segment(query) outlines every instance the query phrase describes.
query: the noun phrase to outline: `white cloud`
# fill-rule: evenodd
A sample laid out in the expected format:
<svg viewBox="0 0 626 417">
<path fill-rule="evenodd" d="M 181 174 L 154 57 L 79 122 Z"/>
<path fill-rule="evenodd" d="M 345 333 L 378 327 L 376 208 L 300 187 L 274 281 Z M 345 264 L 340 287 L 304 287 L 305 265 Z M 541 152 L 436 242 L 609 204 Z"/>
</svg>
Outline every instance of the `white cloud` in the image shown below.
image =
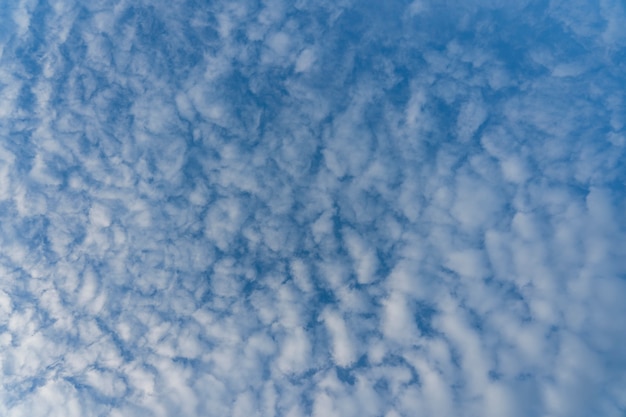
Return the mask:
<svg viewBox="0 0 626 417">
<path fill-rule="evenodd" d="M 306 48 L 300 52 L 296 61 L 295 67 L 295 71 L 299 73 L 308 71 L 312 66 L 315 63 L 316 59 L 314 50 L 310 48 Z"/>
<path fill-rule="evenodd" d="M 249 2 L 244 0 L 192 6 L 191 2 L 103 2 L 81 5 L 71 1 L 53 1 L 48 9 L 30 1 L 9 1 L 0 46 L 0 331 L 1 357 L 0 414 L 10 416 L 139 416 L 256 415 L 260 416 L 545 415 L 623 415 L 626 400 L 619 389 L 624 383 L 624 312 L 623 141 L 623 77 L 616 66 L 623 41 L 617 22 L 623 10 L 612 2 L 542 5 L 488 0 L 443 10 L 432 2 Z M 517 32 L 549 33 L 549 37 L 518 37 Z"/>
<path fill-rule="evenodd" d="M 356 353 L 354 343 L 344 320 L 339 313 L 329 310 L 325 310 L 321 318 L 326 326 L 332 341 L 332 357 L 334 362 L 339 366 L 346 367 L 351 365 L 356 359 Z"/>
<path fill-rule="evenodd" d="M 480 126 L 484 123 L 488 115 L 488 113 L 481 99 L 470 98 L 461 108 L 457 121 L 458 137 L 463 143 L 471 139 Z"/>
<path fill-rule="evenodd" d="M 375 278 L 375 276 L 378 265 L 377 255 L 373 249 L 356 233 L 346 229 L 344 232 L 346 244 L 354 263 L 358 282 L 362 284 L 367 284 L 372 282 Z"/>
<path fill-rule="evenodd" d="M 311 348 L 309 338 L 305 331 L 301 328 L 294 328 L 286 337 L 283 343 L 280 356 L 277 360 L 277 365 L 281 372 L 288 373 L 298 373 L 308 369 L 310 361 L 310 352 Z"/>
<path fill-rule="evenodd" d="M 381 324 L 381 328 L 385 336 L 390 340 L 395 340 L 405 344 L 414 344 L 418 343 L 420 333 L 415 324 L 413 314 L 407 304 L 406 298 L 404 294 L 397 292 L 393 292 L 383 303 L 384 308 L 383 319 Z"/>
</svg>

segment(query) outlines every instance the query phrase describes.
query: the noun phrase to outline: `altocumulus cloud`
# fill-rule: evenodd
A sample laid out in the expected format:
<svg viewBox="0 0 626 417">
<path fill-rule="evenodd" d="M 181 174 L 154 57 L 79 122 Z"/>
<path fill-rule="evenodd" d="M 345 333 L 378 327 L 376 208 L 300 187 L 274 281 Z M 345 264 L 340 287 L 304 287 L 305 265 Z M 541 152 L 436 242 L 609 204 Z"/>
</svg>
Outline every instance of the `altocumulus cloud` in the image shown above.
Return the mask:
<svg viewBox="0 0 626 417">
<path fill-rule="evenodd" d="M 0 411 L 3 416 L 146 416 L 321 417 L 482 416 L 619 417 L 626 413 L 626 244 L 626 50 L 625 7 L 621 1 L 351 1 L 138 1 L 6 0 L 0 11 Z"/>
</svg>

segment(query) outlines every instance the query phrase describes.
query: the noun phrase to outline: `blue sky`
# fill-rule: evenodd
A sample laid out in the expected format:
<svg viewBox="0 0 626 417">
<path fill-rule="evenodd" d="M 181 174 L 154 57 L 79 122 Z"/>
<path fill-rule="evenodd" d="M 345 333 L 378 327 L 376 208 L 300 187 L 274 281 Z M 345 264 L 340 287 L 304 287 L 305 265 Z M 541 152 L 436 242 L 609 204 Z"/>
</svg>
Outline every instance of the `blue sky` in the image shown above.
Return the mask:
<svg viewBox="0 0 626 417">
<path fill-rule="evenodd" d="M 527 417 L 624 416 L 626 412 L 626 243 L 626 8 L 621 0 L 529 1 L 248 1 L 6 0 L 0 11 L 0 415 L 11 417 L 64 416 L 401 417 L 408 416 Z"/>
</svg>

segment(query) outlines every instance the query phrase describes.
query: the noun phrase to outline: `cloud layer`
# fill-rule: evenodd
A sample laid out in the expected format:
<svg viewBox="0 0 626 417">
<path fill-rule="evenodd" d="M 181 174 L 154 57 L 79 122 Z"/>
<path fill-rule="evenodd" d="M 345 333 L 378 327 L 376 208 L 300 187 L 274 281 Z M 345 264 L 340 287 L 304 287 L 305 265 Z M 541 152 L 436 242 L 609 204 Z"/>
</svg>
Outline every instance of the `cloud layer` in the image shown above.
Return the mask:
<svg viewBox="0 0 626 417">
<path fill-rule="evenodd" d="M 624 5 L 617 1 L 449 1 L 328 2 L 238 1 L 199 1 L 9 1 L 0 13 L 0 413 L 5 416 L 220 416 L 247 417 L 552 416 L 623 416 L 626 411 L 626 328 L 619 319 L 626 316 L 626 102 Z"/>
</svg>

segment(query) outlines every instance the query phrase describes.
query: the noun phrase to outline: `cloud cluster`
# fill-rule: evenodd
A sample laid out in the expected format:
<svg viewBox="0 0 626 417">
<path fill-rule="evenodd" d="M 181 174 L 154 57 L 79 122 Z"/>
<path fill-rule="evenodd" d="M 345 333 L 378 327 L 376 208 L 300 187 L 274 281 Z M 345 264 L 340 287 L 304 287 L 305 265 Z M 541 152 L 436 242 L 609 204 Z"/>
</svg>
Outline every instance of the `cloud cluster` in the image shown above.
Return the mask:
<svg viewBox="0 0 626 417">
<path fill-rule="evenodd" d="M 626 267 L 626 110 L 622 65 L 626 36 L 619 19 L 626 11 L 619 1 L 506 2 L 494 0 L 438 2 L 279 1 L 157 2 L 115 0 L 94 2 L 14 0 L 0 11 L 0 292 L 0 414 L 7 416 L 282 416 L 286 417 L 515 416 L 622 416 L 626 411 L 625 325 Z"/>
</svg>

